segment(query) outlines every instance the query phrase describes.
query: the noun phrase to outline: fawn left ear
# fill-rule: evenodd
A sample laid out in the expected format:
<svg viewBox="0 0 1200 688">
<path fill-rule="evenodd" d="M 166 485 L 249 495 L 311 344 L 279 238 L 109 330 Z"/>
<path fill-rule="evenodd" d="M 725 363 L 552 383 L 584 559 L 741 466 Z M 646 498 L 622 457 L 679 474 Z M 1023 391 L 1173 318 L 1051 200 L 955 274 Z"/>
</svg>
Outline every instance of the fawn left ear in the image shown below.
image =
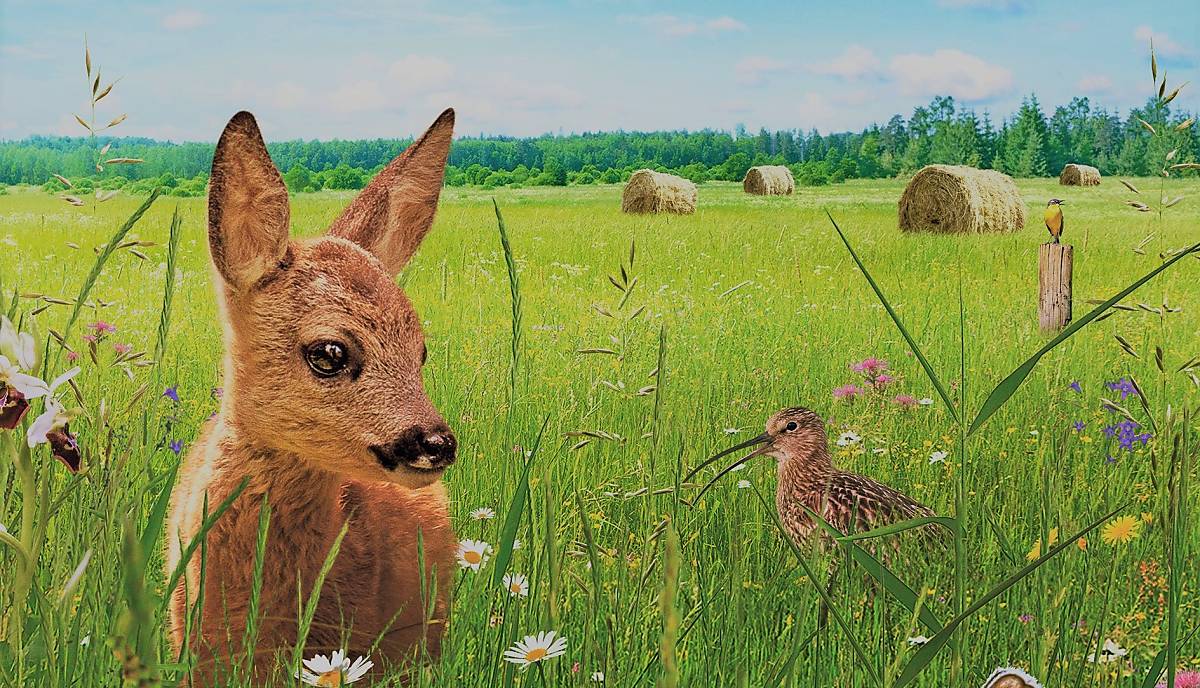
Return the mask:
<svg viewBox="0 0 1200 688">
<path fill-rule="evenodd" d="M 379 173 L 332 225 L 329 234 L 352 241 L 376 256 L 390 274 L 396 275 L 413 255 L 432 225 L 442 185 L 452 137 L 455 114 L 453 109 L 446 109 L 424 134 Z"/>
</svg>

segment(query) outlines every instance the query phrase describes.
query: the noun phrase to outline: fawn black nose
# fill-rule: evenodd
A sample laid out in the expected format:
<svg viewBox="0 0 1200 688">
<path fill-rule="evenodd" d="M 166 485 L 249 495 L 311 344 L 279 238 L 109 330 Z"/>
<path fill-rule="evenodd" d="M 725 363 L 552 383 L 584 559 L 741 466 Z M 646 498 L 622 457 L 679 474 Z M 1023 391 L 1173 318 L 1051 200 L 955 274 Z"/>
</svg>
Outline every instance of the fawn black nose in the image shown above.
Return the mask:
<svg viewBox="0 0 1200 688">
<path fill-rule="evenodd" d="M 389 444 L 372 446 L 371 450 L 384 468 L 394 470 L 400 466 L 419 471 L 435 471 L 444 469 L 455 461 L 457 445 L 456 438 L 447 426 L 442 425 L 434 428 L 411 427 L 398 438 Z"/>
</svg>

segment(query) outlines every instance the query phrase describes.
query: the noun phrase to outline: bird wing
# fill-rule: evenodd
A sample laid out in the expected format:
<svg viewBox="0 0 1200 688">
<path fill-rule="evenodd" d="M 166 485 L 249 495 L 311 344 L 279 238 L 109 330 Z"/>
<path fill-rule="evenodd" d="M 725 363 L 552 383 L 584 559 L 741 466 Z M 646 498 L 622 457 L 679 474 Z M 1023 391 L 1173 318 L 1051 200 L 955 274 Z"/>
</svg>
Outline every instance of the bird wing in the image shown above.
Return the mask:
<svg viewBox="0 0 1200 688">
<path fill-rule="evenodd" d="M 862 532 L 875 528 L 910 519 L 935 515 L 932 510 L 894 489 L 867 477 L 847 472 L 840 472 L 831 480 L 829 488 L 829 508 L 840 511 L 835 517 L 838 523 L 849 525 L 853 523 L 856 532 Z"/>
</svg>

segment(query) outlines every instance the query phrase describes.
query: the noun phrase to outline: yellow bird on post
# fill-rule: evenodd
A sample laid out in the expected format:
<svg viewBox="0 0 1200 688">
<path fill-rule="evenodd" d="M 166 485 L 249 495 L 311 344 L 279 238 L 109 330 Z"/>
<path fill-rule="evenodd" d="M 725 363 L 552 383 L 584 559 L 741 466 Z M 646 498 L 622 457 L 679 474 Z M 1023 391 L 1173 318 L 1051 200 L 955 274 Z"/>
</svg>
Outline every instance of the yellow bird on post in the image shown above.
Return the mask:
<svg viewBox="0 0 1200 688">
<path fill-rule="evenodd" d="M 1061 206 L 1065 205 L 1065 201 L 1058 199 L 1050 199 L 1044 212 L 1044 219 L 1046 227 L 1053 238 L 1053 243 L 1058 244 L 1064 228 L 1064 218 Z"/>
</svg>

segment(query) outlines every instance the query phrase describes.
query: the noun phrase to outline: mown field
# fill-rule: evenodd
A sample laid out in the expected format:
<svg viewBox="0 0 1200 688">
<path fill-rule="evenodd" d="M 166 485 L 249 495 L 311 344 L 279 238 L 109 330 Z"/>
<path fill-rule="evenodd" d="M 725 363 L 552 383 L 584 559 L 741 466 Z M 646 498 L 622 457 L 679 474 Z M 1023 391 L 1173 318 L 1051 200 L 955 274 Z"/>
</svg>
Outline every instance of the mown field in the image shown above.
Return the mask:
<svg viewBox="0 0 1200 688">
<path fill-rule="evenodd" d="M 762 460 L 722 481 L 693 506 L 680 474 L 720 449 L 758 433 L 773 410 L 808 405 L 829 419 L 830 440 L 852 430 L 862 441 L 833 449 L 838 463 L 886 482 L 950 516 L 961 485 L 965 554 L 956 602 L 953 552 L 907 556 L 896 571 L 943 623 L 1028 563 L 1027 553 L 1054 528 L 1064 539 L 1115 509 L 1139 523 L 1129 542 L 1107 542 L 1097 528 L 982 607 L 963 626 L 961 686 L 979 686 L 996 666 L 1023 666 L 1049 686 L 1141 686 L 1167 635 L 1166 524 L 1183 459 L 1195 485 L 1196 429 L 1172 457 L 1184 410 L 1198 407 L 1200 391 L 1178 368 L 1200 352 L 1200 262 L 1188 257 L 1123 301 L 1131 308 L 1087 327 L 1047 355 L 1009 402 L 959 449 L 956 424 L 824 215 L 832 213 L 954 397 L 962 390 L 968 421 L 998 381 L 1048 341 L 1037 329 L 1037 247 L 1046 237 L 1039 211 L 1053 195 L 1068 200 L 1065 240 L 1075 246 L 1075 316 L 1160 265 L 1159 252 L 1200 242 L 1200 183 L 1171 179 L 1167 195 L 1192 195 L 1159 217 L 1122 205 L 1132 194 L 1112 178 L 1096 189 L 1065 188 L 1050 179 L 1019 182 L 1031 215 L 1024 232 L 1001 236 L 902 235 L 895 226 L 900 181 L 864 181 L 801 190 L 791 198 L 750 198 L 737 185 L 705 184 L 694 217 L 622 216 L 617 186 L 496 190 L 446 189 L 435 228 L 401 279 L 424 322 L 428 344 L 427 390 L 458 436 L 461 456 L 446 476 L 458 536 L 497 543 L 529 449 L 545 421 L 511 569 L 531 578 L 529 598 L 508 598 L 488 568 L 459 571 L 444 660 L 410 677 L 413 685 L 587 685 L 602 671 L 605 685 L 890 686 L 917 651 L 908 638 L 936 634 L 856 571 L 834 597 L 845 622 L 813 635 L 827 553 L 805 553 L 812 580 L 772 521 L 773 466 Z M 39 446 L 34 455 L 45 535 L 25 619 L 23 648 L 0 646 L 0 685 L 119 685 L 110 637 L 123 628 L 130 563 L 122 554 L 122 524 L 146 524 L 167 471 L 216 407 L 221 342 L 208 265 L 204 201 L 162 198 L 130 235 L 155 245 L 121 249 L 107 262 L 67 343 L 80 353 L 83 416 L 76 420 L 86 471 L 74 479 Z M 78 209 L 39 191 L 12 189 L 0 198 L 0 281 L 5 291 L 70 300 L 78 294 L 101 246 L 143 199 L 124 197 Z M 1200 570 L 1177 566 L 1178 666 L 1197 669 Z M 568 638 L 568 653 L 524 673 L 501 661 L 501 651 L 523 635 L 553 629 Z M 166 351 L 158 365 L 139 365 L 153 356 L 163 302 L 168 226 L 177 206 L 182 230 Z M 884 358 L 898 379 L 883 393 L 835 402 L 832 389 L 860 380 L 849 366 L 869 356 Z M 321 233 L 351 195 L 323 193 L 293 197 L 294 233 Z M 516 384 L 511 385 L 513 315 L 509 281 L 492 204 L 493 195 L 504 214 L 519 275 L 521 306 Z M 65 325 L 71 306 L 24 297 L 15 306 L 42 339 Z M 17 534 L 24 493 L 8 463 L 6 438 L 0 523 Z M 1102 429 L 1122 419 L 1103 400 L 1116 401 L 1154 438 L 1125 450 Z M 1180 545 L 1180 562 L 1194 562 L 1200 546 L 1195 497 L 1184 497 Z M 947 647 L 910 686 L 950 686 L 952 651 Z M 12 639 L 11 583 L 18 555 L 0 547 L 0 597 Z M 80 338 L 97 319 L 117 326 L 90 354 Z M 163 584 L 160 552 L 150 551 L 143 579 L 152 591 Z M 1112 663 L 1087 661 L 1107 639 L 1129 651 Z M 1146 404 L 1105 386 L 1122 378 L 1136 379 Z M 906 408 L 892 400 L 902 393 L 937 403 Z M 51 341 L 51 374 L 68 366 Z M 495 508 L 495 520 L 469 518 L 477 507 Z M 88 552 L 91 558 L 77 583 L 64 588 Z M 659 594 L 668 582 L 678 592 L 665 608 Z M 1151 198 L 1158 180 L 1133 180 Z M 965 338 L 960 350 L 960 284 Z M 176 386 L 179 403 L 162 395 Z"/>
</svg>

